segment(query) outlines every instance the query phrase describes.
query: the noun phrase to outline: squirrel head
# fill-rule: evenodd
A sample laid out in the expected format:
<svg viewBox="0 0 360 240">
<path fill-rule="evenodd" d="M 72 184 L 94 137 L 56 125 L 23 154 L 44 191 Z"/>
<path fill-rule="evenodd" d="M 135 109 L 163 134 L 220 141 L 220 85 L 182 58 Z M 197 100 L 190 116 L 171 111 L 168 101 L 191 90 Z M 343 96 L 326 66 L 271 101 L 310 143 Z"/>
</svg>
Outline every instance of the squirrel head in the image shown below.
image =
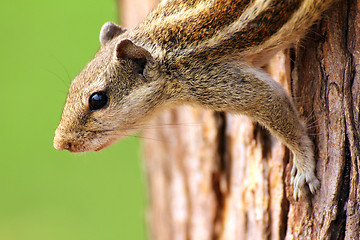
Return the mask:
<svg viewBox="0 0 360 240">
<path fill-rule="evenodd" d="M 126 30 L 112 23 L 104 23 L 100 33 L 101 48 L 95 56 L 71 84 L 59 125 L 56 130 L 54 140 L 54 147 L 59 150 L 65 149 L 74 152 L 97 151 L 107 147 L 121 138 L 135 132 L 140 124 L 154 111 L 161 101 L 160 91 L 164 86 L 164 81 L 158 78 L 155 70 L 157 65 L 155 60 L 147 50 L 126 38 Z"/>
</svg>

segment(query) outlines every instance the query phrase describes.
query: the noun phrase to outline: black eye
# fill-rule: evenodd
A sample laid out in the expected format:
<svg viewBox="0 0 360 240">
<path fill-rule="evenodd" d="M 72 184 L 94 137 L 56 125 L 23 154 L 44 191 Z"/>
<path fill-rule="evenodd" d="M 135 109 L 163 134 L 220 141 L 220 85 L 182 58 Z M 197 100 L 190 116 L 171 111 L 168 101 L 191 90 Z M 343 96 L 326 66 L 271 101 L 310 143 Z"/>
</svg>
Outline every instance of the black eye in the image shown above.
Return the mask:
<svg viewBox="0 0 360 240">
<path fill-rule="evenodd" d="M 91 95 L 89 99 L 89 106 L 90 110 L 95 111 L 93 110 L 98 110 L 103 108 L 107 105 L 108 101 L 108 96 L 106 92 L 100 91 L 101 92 L 96 92 Z"/>
</svg>

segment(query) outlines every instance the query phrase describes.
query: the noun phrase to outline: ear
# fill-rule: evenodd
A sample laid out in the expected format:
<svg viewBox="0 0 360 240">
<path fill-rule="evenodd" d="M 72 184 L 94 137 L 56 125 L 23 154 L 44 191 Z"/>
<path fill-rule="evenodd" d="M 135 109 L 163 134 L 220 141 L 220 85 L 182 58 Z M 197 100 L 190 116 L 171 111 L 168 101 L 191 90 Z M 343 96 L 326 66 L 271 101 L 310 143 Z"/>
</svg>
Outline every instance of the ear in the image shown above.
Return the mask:
<svg viewBox="0 0 360 240">
<path fill-rule="evenodd" d="M 100 40 L 101 46 L 105 45 L 108 42 L 119 35 L 125 32 L 127 30 L 124 28 L 111 22 L 106 22 L 102 27 L 100 33 Z"/>
<path fill-rule="evenodd" d="M 153 62 L 152 56 L 151 55 L 147 50 L 142 47 L 135 45 L 132 41 L 128 39 L 124 39 L 124 40 L 117 44 L 115 51 L 115 55 L 117 59 L 128 59 L 133 61 L 137 66 L 137 67 L 136 71 L 141 74 L 143 74 L 143 71 L 146 65 Z"/>
</svg>

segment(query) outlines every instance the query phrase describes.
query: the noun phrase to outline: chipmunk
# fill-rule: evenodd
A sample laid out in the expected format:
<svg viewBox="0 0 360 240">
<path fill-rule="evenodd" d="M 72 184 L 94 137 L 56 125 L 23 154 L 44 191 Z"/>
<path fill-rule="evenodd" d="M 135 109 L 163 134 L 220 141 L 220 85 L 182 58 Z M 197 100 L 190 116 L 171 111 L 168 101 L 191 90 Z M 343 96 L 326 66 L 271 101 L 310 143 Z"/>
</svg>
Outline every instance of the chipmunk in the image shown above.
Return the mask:
<svg viewBox="0 0 360 240">
<path fill-rule="evenodd" d="M 296 42 L 334 0 L 164 0 L 155 8 L 141 24 L 131 30 L 127 30 L 113 23 L 104 23 L 100 33 L 101 49 L 71 84 L 60 122 L 55 132 L 54 147 L 59 150 L 65 149 L 71 152 L 99 151 L 117 141 L 122 137 L 133 133 L 156 111 L 165 107 L 184 104 L 196 105 L 215 110 L 247 115 L 264 126 L 293 152 L 293 167 L 291 173 L 291 182 L 294 187 L 294 198 L 297 199 L 303 195 L 306 183 L 313 194 L 318 189 L 320 184 L 315 174 L 314 146 L 287 92 L 265 72 L 260 67 L 273 55 L 290 44 Z"/>
</svg>

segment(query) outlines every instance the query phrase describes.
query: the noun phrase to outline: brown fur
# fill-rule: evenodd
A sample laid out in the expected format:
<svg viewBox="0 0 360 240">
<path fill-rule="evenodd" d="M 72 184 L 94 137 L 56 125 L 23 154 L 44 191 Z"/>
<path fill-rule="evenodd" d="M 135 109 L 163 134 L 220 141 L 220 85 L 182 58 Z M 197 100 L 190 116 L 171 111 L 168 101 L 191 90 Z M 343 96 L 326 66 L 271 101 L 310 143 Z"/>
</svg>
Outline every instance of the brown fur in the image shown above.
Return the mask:
<svg viewBox="0 0 360 240">
<path fill-rule="evenodd" d="M 261 70 L 255 67 L 264 63 L 273 53 L 300 38 L 304 32 L 334 0 L 176 0 L 164 1 L 137 27 L 128 31 L 110 23 L 105 24 L 100 34 L 101 48 L 94 58 L 74 80 L 71 85 L 60 123 L 56 131 L 54 142 L 55 148 L 78 152 L 102 149 L 133 132 L 156 111 L 169 105 L 190 104 L 197 105 L 216 110 L 245 114 L 264 125 L 290 149 L 294 155 L 292 178 L 295 199 L 303 194 L 303 186 L 307 183 L 312 193 L 320 186 L 315 174 L 315 164 L 312 144 L 290 98 L 282 87 Z M 109 101 L 103 108 L 94 110 L 89 108 L 89 97 L 99 91 L 107 93 Z"/>
</svg>

